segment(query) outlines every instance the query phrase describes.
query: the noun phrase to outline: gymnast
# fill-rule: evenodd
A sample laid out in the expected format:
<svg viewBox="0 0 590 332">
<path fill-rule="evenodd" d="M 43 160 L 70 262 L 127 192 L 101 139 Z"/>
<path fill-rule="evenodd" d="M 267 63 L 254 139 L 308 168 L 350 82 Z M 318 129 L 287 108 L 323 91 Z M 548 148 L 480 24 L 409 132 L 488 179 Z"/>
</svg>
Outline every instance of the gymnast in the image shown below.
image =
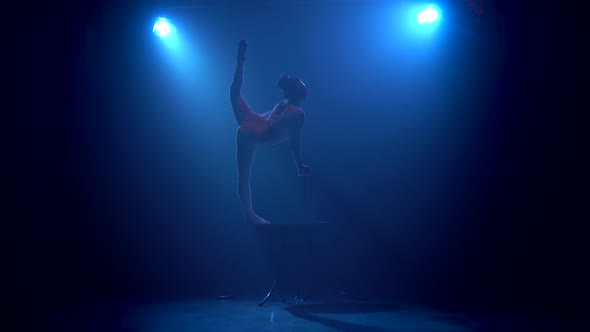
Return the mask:
<svg viewBox="0 0 590 332">
<path fill-rule="evenodd" d="M 238 46 L 237 65 L 230 91 L 230 98 L 232 107 L 239 126 L 237 130 L 238 195 L 241 202 L 246 222 L 259 225 L 271 223 L 256 214 L 252 205 L 250 182 L 251 170 L 255 155 L 257 145 L 268 144 L 277 144 L 288 141 L 293 159 L 298 170 L 298 176 L 307 176 L 311 174 L 311 168 L 303 163 L 301 155 L 301 132 L 305 117 L 305 112 L 299 107 L 307 99 L 308 91 L 305 85 L 300 79 L 283 74 L 277 82 L 277 86 L 283 90 L 284 98 L 275 105 L 272 111 L 262 114 L 255 113 L 242 96 L 241 91 L 243 85 L 244 65 L 246 58 L 247 44 L 245 40 L 241 40 Z"/>
</svg>

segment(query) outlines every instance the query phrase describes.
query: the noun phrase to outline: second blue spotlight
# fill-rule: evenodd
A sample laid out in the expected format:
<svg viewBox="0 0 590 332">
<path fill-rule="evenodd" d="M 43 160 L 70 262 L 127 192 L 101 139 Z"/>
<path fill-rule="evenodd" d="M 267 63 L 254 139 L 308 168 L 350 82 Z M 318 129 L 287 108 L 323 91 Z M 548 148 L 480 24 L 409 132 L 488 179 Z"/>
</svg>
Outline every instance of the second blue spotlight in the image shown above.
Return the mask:
<svg viewBox="0 0 590 332">
<path fill-rule="evenodd" d="M 420 11 L 417 17 L 417 19 L 419 24 L 425 24 L 434 23 L 438 21 L 440 17 L 440 11 L 435 5 L 431 4 L 430 4 Z"/>
</svg>

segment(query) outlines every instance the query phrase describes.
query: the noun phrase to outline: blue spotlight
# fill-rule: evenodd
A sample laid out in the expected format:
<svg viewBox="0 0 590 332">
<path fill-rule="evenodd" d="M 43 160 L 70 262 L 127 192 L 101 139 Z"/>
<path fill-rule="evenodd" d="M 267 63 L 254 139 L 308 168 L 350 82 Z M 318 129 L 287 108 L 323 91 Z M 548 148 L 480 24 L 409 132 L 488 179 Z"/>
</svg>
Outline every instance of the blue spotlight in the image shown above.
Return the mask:
<svg viewBox="0 0 590 332">
<path fill-rule="evenodd" d="M 172 35 L 176 32 L 176 28 L 175 27 L 168 19 L 160 17 L 156 22 L 153 27 L 153 33 L 158 36 L 164 38 Z"/>
<path fill-rule="evenodd" d="M 439 11 L 433 4 L 429 5 L 419 13 L 417 19 L 419 24 L 432 23 L 436 22 L 439 18 L 440 17 L 439 12 Z"/>
</svg>

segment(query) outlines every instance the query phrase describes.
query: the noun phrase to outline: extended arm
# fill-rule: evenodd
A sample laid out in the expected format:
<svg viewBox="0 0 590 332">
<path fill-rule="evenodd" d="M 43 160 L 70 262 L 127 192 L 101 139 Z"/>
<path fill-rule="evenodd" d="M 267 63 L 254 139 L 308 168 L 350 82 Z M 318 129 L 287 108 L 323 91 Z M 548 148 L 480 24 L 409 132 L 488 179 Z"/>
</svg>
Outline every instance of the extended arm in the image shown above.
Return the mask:
<svg viewBox="0 0 590 332">
<path fill-rule="evenodd" d="M 301 127 L 297 128 L 299 129 L 294 130 L 290 141 L 290 148 L 293 159 L 299 171 L 304 166 L 303 163 L 301 153 Z"/>
<path fill-rule="evenodd" d="M 305 117 L 302 112 L 298 117 L 296 124 L 291 134 L 290 144 L 290 148 L 293 159 L 297 167 L 300 176 L 305 176 L 310 175 L 311 169 L 303 163 L 301 153 L 301 132 Z"/>
</svg>

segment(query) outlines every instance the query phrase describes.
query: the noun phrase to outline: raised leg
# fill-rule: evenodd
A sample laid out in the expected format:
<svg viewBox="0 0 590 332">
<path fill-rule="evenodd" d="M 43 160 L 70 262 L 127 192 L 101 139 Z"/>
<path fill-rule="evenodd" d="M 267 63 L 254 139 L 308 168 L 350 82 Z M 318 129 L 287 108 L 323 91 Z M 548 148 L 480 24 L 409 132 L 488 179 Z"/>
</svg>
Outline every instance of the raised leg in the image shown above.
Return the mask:
<svg viewBox="0 0 590 332">
<path fill-rule="evenodd" d="M 244 64 L 246 57 L 247 44 L 243 39 L 240 43 L 238 48 L 237 65 L 232 83 L 230 89 L 230 98 L 233 110 L 239 126 L 246 121 L 259 116 L 259 115 L 252 111 L 252 110 L 246 101 L 243 97 L 241 92 L 244 79 Z"/>
</svg>

